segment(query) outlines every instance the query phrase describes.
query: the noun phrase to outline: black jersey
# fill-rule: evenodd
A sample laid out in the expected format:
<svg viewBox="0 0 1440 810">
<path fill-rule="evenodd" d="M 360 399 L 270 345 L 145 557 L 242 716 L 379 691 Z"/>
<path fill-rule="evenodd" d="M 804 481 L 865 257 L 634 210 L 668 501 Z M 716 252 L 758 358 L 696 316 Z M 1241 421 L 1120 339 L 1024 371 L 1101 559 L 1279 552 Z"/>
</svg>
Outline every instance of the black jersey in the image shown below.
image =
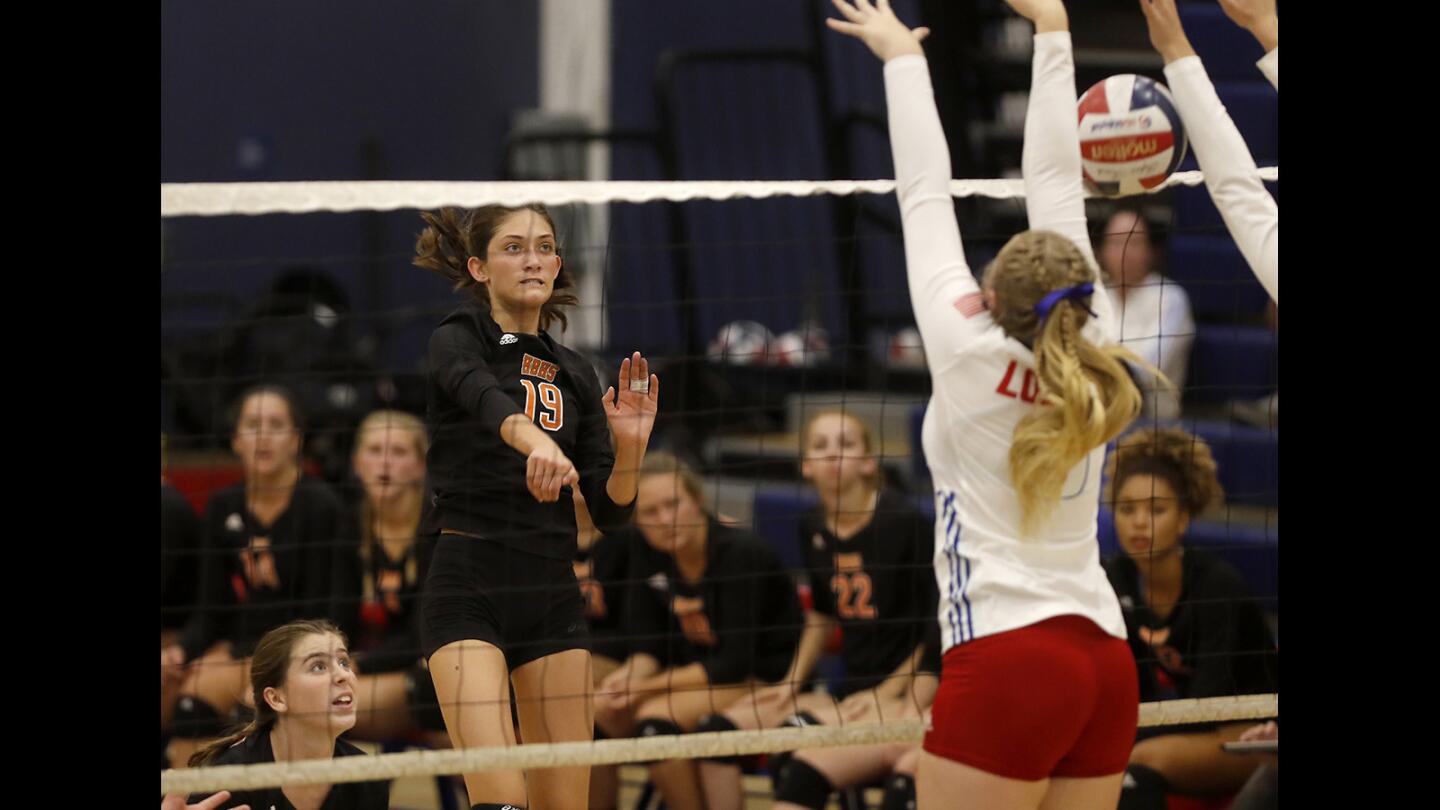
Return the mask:
<svg viewBox="0 0 1440 810">
<path fill-rule="evenodd" d="M 882 490 L 871 522 L 848 540 L 839 540 L 826 526 L 823 507 L 817 506 L 801 518 L 799 539 L 811 586 L 815 610 L 838 620 L 841 625 L 845 682 L 837 697 L 877 686 L 923 642 L 927 645 L 919 670 L 939 673 L 940 659 L 937 613 L 938 593 L 933 570 L 933 526 L 904 497 Z"/>
<path fill-rule="evenodd" d="M 667 669 L 701 662 L 711 684 L 739 683 L 751 677 L 774 682 L 786 674 L 794 655 L 804 623 L 794 581 L 783 569 L 775 552 L 748 532 L 709 520 L 705 572 L 699 582 L 687 582 L 677 569 L 673 556 L 655 550 L 639 538 L 631 544 L 630 589 L 625 607 L 625 628 L 631 639 L 631 652 L 649 652 Z"/>
<path fill-rule="evenodd" d="M 1146 601 L 1136 564 L 1128 556 L 1118 555 L 1105 562 L 1106 572 L 1120 602 L 1140 678 L 1141 699 L 1145 701 L 1169 698 L 1200 698 L 1247 694 L 1266 694 L 1278 691 L 1278 652 L 1262 611 L 1237 570 L 1229 563 L 1200 549 L 1186 548 L 1182 562 L 1182 588 L 1178 603 L 1166 621 L 1157 620 Z"/>
<path fill-rule="evenodd" d="M 390 781 L 334 783 L 321 806 L 321 810 L 385 810 L 389 805 Z M 275 762 L 269 730 L 250 735 L 220 754 L 208 764 L 213 766 L 270 763 Z M 231 808 L 247 804 L 254 810 L 296 810 L 279 787 L 231 790 L 231 797 L 221 807 Z M 362 750 L 343 740 L 337 740 L 333 754 L 336 757 L 349 756 L 366 756 Z M 210 793 L 197 793 L 189 797 L 188 802 L 195 803 L 209 797 Z"/>
<path fill-rule="evenodd" d="M 336 619 L 350 640 L 350 650 L 361 671 L 368 674 L 401 670 L 414 664 L 422 655 L 419 627 L 420 599 L 437 538 L 420 534 L 398 558 L 392 558 L 378 539 L 366 540 L 362 525 L 363 507 L 358 505 L 347 513 L 342 536 L 351 551 L 345 555 L 336 577 L 341 615 Z"/>
<path fill-rule="evenodd" d="M 599 536 L 589 549 L 577 555 L 575 563 L 576 576 L 586 600 L 586 617 L 592 640 L 592 652 L 620 661 L 629 656 L 629 640 L 625 625 L 625 602 L 629 585 L 627 580 L 632 544 L 644 542 L 635 529 L 627 527 Z"/>
<path fill-rule="evenodd" d="M 332 576 L 346 553 L 354 552 L 339 535 L 340 502 L 330 488 L 318 480 L 301 477 L 286 509 L 271 525 L 265 526 L 247 509 L 244 483 L 217 491 L 207 504 L 201 569 L 199 605 L 186 626 L 182 641 L 188 661 L 202 654 L 214 642 L 226 638 L 234 644 L 236 657 L 248 656 L 265 632 L 293 620 L 325 617 L 334 620 L 338 613 Z"/>
<path fill-rule="evenodd" d="M 162 595 L 161 599 L 162 629 L 177 629 L 184 626 L 197 600 L 196 580 L 198 576 L 201 529 L 199 520 L 187 499 L 172 486 L 162 483 L 161 539 L 162 543 Z"/>
<path fill-rule="evenodd" d="M 520 550 L 569 561 L 576 553 L 576 528 L 570 487 L 563 488 L 558 502 L 538 503 L 525 486 L 527 459 L 500 440 L 499 426 L 510 415 L 523 413 L 550 436 L 577 468 L 582 491 L 598 528 L 626 524 L 634 505 L 616 506 L 605 489 L 615 461 L 609 428 L 601 404 L 602 389 L 592 367 L 577 353 L 555 342 L 548 334 L 504 333 L 485 308 L 470 302 L 445 318 L 430 338 L 427 417 L 433 439 L 427 458 L 438 527 L 476 534 Z"/>
</svg>

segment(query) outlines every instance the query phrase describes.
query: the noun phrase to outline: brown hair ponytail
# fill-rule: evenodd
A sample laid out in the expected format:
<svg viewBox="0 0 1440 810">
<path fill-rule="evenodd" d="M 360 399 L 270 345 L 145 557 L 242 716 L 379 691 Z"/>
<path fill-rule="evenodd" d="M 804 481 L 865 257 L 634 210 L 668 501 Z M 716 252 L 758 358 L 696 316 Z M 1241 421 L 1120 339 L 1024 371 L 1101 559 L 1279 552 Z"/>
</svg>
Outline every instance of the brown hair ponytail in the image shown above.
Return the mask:
<svg viewBox="0 0 1440 810">
<path fill-rule="evenodd" d="M 333 634 L 345 640 L 344 634 L 328 619 L 294 621 L 266 633 L 257 645 L 251 660 L 250 682 L 255 709 L 255 717 L 249 723 L 227 736 L 203 746 L 192 755 L 188 763 L 190 767 L 204 766 L 225 751 L 248 736 L 272 729 L 279 717 L 264 698 L 264 689 L 284 685 L 293 647 L 302 638 L 309 635 Z"/>
<path fill-rule="evenodd" d="M 422 212 L 421 216 L 427 225 L 417 239 L 412 264 L 440 275 L 450 281 L 457 292 L 469 288 L 475 301 L 488 312 L 490 308 L 489 287 L 475 280 L 468 270 L 468 259 L 473 256 L 485 260 L 489 245 L 504 220 L 514 213 L 529 210 L 544 218 L 552 230 L 556 230 L 554 221 L 544 205 L 530 204 L 516 207 L 489 205 L 469 211 L 452 207 L 441 208 L 438 213 Z M 565 328 L 568 322 L 563 308 L 578 304 L 573 274 L 563 266 L 555 281 L 550 299 L 542 306 L 539 323 L 540 329 L 548 329 L 551 323 L 557 321 Z"/>
</svg>

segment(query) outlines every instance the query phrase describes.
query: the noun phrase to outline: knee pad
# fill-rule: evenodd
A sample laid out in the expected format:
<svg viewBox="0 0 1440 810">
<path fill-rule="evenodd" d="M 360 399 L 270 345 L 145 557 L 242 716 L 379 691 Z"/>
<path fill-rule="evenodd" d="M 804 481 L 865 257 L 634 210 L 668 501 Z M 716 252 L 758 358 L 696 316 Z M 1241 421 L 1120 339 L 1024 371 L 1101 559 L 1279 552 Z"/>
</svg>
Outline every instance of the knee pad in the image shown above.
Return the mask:
<svg viewBox="0 0 1440 810">
<path fill-rule="evenodd" d="M 177 701 L 171 724 L 171 732 L 174 737 L 185 739 L 201 739 L 221 737 L 230 725 L 212 705 L 196 697 L 182 696 Z"/>
<path fill-rule="evenodd" d="M 800 711 L 786 718 L 781 725 L 783 727 L 802 727 L 824 725 L 813 714 L 807 711 Z"/>
<path fill-rule="evenodd" d="M 658 718 L 649 718 L 639 722 L 633 736 L 642 738 L 660 735 L 678 735 L 683 733 L 682 729 L 676 724 L 666 719 Z"/>
<path fill-rule="evenodd" d="M 446 731 L 444 719 L 440 709 L 433 681 L 427 671 L 418 663 L 406 672 L 405 686 L 406 690 L 406 703 L 411 716 L 419 727 L 427 731 Z"/>
<path fill-rule="evenodd" d="M 799 728 L 823 724 L 814 715 L 807 711 L 800 711 L 786 718 L 781 724 L 782 728 L 788 727 Z M 767 768 L 774 776 L 772 780 L 778 783 L 779 776 L 793 755 L 794 750 L 780 752 L 769 755 Z"/>
<path fill-rule="evenodd" d="M 895 774 L 886 780 L 883 796 L 879 810 L 916 810 L 916 789 L 914 777 L 904 774 Z"/>
<path fill-rule="evenodd" d="M 633 736 L 637 738 L 645 738 L 662 735 L 678 735 L 683 733 L 682 729 L 676 724 L 668 720 L 659 718 L 651 718 L 640 721 L 637 725 Z M 648 760 L 635 763 L 642 765 L 651 765 L 661 760 Z"/>
<path fill-rule="evenodd" d="M 830 796 L 834 789 L 828 778 L 806 762 L 792 757 L 779 773 L 774 798 L 776 802 L 788 802 L 816 810 L 824 810 Z"/>
<path fill-rule="evenodd" d="M 738 730 L 736 725 L 729 719 L 722 714 L 711 714 L 702 719 L 697 727 L 696 732 L 721 732 Z M 702 760 L 731 765 L 739 765 L 744 757 L 736 755 L 718 755 L 720 756 L 703 757 Z"/>
<path fill-rule="evenodd" d="M 1166 810 L 1167 806 L 1168 780 L 1158 772 L 1143 765 L 1131 764 L 1126 768 L 1117 810 Z"/>
</svg>

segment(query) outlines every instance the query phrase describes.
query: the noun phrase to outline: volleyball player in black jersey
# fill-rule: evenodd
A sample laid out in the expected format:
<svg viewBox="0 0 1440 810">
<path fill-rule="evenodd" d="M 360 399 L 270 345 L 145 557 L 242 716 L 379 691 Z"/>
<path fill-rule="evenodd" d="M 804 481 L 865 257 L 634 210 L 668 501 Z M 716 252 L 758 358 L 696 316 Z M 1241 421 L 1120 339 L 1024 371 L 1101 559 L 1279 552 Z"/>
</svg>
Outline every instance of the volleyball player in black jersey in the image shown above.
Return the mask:
<svg viewBox="0 0 1440 810">
<path fill-rule="evenodd" d="M 625 623 L 628 570 L 632 545 L 642 541 L 633 530 L 620 530 L 602 534 L 595 526 L 581 495 L 575 498 L 577 526 L 577 554 L 573 566 L 585 603 L 585 613 L 591 639 L 592 681 L 598 686 L 628 658 L 631 641 Z M 607 810 L 615 806 L 618 795 L 618 770 L 616 766 L 591 766 L 589 810 Z"/>
<path fill-rule="evenodd" d="M 428 226 L 417 241 L 415 264 L 447 278 L 470 299 L 442 322 L 430 337 L 428 416 L 433 443 L 427 458 L 439 537 L 422 601 L 422 640 L 448 732 L 457 747 L 516 744 L 508 691 L 513 681 L 521 735 L 527 743 L 590 740 L 593 732 L 592 680 L 583 602 L 571 564 L 577 546 L 572 487 L 579 486 L 599 527 L 624 524 L 634 505 L 637 477 L 657 411 L 658 381 L 639 352 L 621 362 L 618 384 L 602 394 L 593 369 L 579 354 L 559 344 L 545 330 L 554 322 L 566 323 L 562 307 L 576 303 L 571 276 L 563 270 L 553 221 L 542 205 L 514 208 L 488 206 L 467 212 L 452 208 L 423 216 Z M 477 807 L 527 806 L 582 809 L 586 803 L 589 769 L 581 765 L 530 772 L 494 770 L 464 775 L 471 803 Z"/>
<path fill-rule="evenodd" d="M 201 529 L 199 520 L 185 496 L 166 481 L 162 474 L 161 517 L 162 568 L 161 629 L 162 668 L 162 731 L 169 728 L 181 686 L 186 676 L 183 660 L 166 662 L 163 658 L 163 651 L 177 643 L 196 600 L 196 586 Z"/>
<path fill-rule="evenodd" d="M 257 642 L 246 687 L 257 710 L 253 719 L 243 728 L 196 751 L 189 763 L 192 767 L 323 761 L 345 756 L 365 756 L 363 751 L 338 737 L 354 725 L 359 703 L 345 637 L 333 623 L 323 619 L 291 621 L 266 633 Z M 294 784 L 233 791 L 219 806 L 233 809 L 247 805 L 258 810 L 385 810 L 389 805 L 389 780 L 361 782 Z M 215 801 L 198 793 L 190 797 L 191 802 Z"/>
<path fill-rule="evenodd" d="M 1122 437 L 1107 463 L 1105 500 L 1113 504 L 1117 537 L 1123 552 L 1105 561 L 1105 571 L 1120 601 L 1139 676 L 1140 700 L 1194 699 L 1278 692 L 1278 652 L 1262 610 L 1239 572 L 1225 560 L 1182 543 L 1191 518 L 1223 498 L 1213 454 L 1205 441 L 1179 428 L 1145 428 Z M 1238 791 L 1264 759 L 1260 754 L 1239 755 L 1222 751 L 1221 744 L 1238 740 L 1254 721 L 1141 729 L 1131 756 L 1120 804 L 1121 810 L 1142 810 L 1165 807 L 1165 794 L 1214 795 Z"/>
<path fill-rule="evenodd" d="M 344 592 L 341 616 L 336 617 L 352 642 L 352 662 L 358 675 L 356 687 L 360 704 L 353 735 L 364 739 L 385 740 L 425 731 L 439 747 L 448 747 L 431 678 L 424 666 L 419 628 L 420 598 L 434 549 L 435 538 L 420 531 L 427 498 L 425 458 L 430 442 L 423 421 L 410 413 L 380 409 L 365 416 L 357 430 L 352 466 L 361 488 L 361 500 L 347 512 L 343 533 L 353 550 L 337 578 Z"/>
<path fill-rule="evenodd" d="M 779 681 L 793 660 L 803 621 L 794 583 L 771 548 L 749 532 L 723 524 L 705 512 L 699 479 L 673 456 L 661 453 L 648 458 L 642 470 L 635 521 L 643 541 L 630 543 L 629 585 L 622 622 L 631 639 L 629 659 L 596 689 L 597 723 L 611 737 L 669 734 L 694 731 L 702 717 L 723 711 L 762 684 Z M 651 766 L 651 777 L 671 810 L 695 810 L 705 807 L 694 764 L 689 760 L 668 760 Z"/>
<path fill-rule="evenodd" d="M 335 613 L 332 574 L 344 553 L 339 538 L 340 501 L 325 483 L 303 475 L 301 464 L 302 418 L 291 395 L 280 386 L 262 385 L 248 390 L 239 400 L 231 445 L 244 469 L 245 481 L 214 493 L 206 505 L 199 583 L 199 601 L 178 643 L 162 650 L 162 667 L 188 665 L 174 716 L 170 755 L 171 767 L 182 767 L 203 739 L 219 736 L 236 704 L 247 700 L 248 658 L 265 632 L 298 618 Z"/>
<path fill-rule="evenodd" d="M 769 728 L 788 722 L 837 724 L 917 717 L 932 701 L 940 668 L 937 610 L 938 594 L 933 573 L 933 526 L 903 496 L 884 489 L 873 436 L 862 420 L 841 410 L 826 410 L 809 417 L 801 434 L 801 472 L 819 496 L 819 503 L 802 517 L 798 539 L 814 601 L 795 660 L 783 683 L 763 689 L 702 724 L 704 730 Z M 887 759 L 883 746 L 847 746 L 833 763 L 821 752 L 802 751 L 782 769 L 774 769 L 777 802 L 824 803 L 832 789 L 884 775 L 901 750 Z M 701 763 L 708 810 L 739 810 L 743 802 L 739 767 L 734 757 Z M 815 667 L 826 642 L 838 625 L 841 630 L 844 678 L 829 694 L 798 691 Z"/>
<path fill-rule="evenodd" d="M 611 674 L 629 656 L 630 642 L 624 620 L 626 614 L 625 603 L 628 588 L 627 577 L 632 545 L 639 539 L 633 530 L 621 530 L 603 534 L 595 526 L 581 497 L 576 497 L 576 507 L 578 552 L 573 565 L 585 602 L 585 612 L 591 638 L 592 667 L 596 684 Z"/>
</svg>

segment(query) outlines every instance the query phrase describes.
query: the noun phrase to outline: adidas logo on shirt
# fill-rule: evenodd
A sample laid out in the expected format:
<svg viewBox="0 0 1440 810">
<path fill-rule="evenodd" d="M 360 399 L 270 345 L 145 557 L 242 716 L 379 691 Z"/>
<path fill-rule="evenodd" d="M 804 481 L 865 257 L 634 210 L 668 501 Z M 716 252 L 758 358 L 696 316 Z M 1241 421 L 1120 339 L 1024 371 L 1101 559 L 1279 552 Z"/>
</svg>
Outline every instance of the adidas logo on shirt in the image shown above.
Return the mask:
<svg viewBox="0 0 1440 810">
<path fill-rule="evenodd" d="M 499 341 L 499 345 L 510 345 L 518 342 L 518 338 L 513 334 L 508 333 L 503 335 Z"/>
</svg>

